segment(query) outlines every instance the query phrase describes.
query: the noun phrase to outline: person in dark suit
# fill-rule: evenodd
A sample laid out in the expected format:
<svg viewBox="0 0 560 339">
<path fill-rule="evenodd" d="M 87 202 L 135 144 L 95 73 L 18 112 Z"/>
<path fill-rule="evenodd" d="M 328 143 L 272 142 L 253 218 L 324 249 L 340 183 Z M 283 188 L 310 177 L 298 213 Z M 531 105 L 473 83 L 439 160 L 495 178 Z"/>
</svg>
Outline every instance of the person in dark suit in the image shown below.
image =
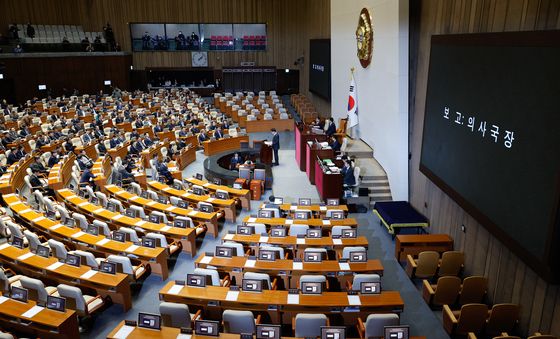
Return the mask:
<svg viewBox="0 0 560 339">
<path fill-rule="evenodd" d="M 98 146 L 97 146 L 99 154 L 99 156 L 104 156 L 107 152 L 107 150 L 104 142 L 104 138 L 102 135 L 99 139 Z"/>
<path fill-rule="evenodd" d="M 51 155 L 51 156 L 48 161 L 48 166 L 51 168 L 56 164 L 58 163 L 60 158 L 59 159 L 58 151 L 56 150 L 54 150 Z"/>
<path fill-rule="evenodd" d="M 338 142 L 337 138 L 333 136 L 332 138 L 331 136 L 331 143 L 330 141 L 329 145 L 335 152 L 339 152 L 341 148 L 341 144 Z"/>
<path fill-rule="evenodd" d="M 10 165 L 11 165 L 19 161 L 19 159 L 17 155 L 17 151 L 15 147 L 13 148 L 12 148 L 10 153 L 7 158 L 7 164 Z"/>
<path fill-rule="evenodd" d="M 34 172 L 43 174 L 47 174 L 48 172 L 48 170 L 42 165 L 38 156 L 35 156 L 34 159 L 33 163 L 30 164 L 29 168 Z"/>
<path fill-rule="evenodd" d="M 111 149 L 117 148 L 116 147 L 119 145 L 119 141 L 116 135 L 110 140 L 110 145 Z"/>
<path fill-rule="evenodd" d="M 344 165 L 341 171 L 341 172 L 343 176 L 343 185 L 346 187 L 351 186 L 355 186 L 356 182 L 354 174 L 354 170 L 351 164 L 350 160 L 344 160 Z"/>
<path fill-rule="evenodd" d="M 156 164 L 156 169 L 158 172 L 158 174 L 166 179 L 166 184 L 168 185 L 172 185 L 173 183 L 173 178 L 169 170 L 167 164 L 163 161 L 158 161 Z"/>
<path fill-rule="evenodd" d="M 223 138 L 223 133 L 220 127 L 218 127 L 214 130 L 214 134 L 213 135 L 216 140 L 218 140 L 222 138 Z"/>
<path fill-rule="evenodd" d="M 330 137 L 336 133 L 336 126 L 334 122 L 334 119 L 332 117 L 328 120 L 330 120 L 329 125 L 326 131 L 326 135 L 329 137 Z"/>
<path fill-rule="evenodd" d="M 230 163 L 230 169 L 236 169 L 242 162 L 242 160 L 238 153 L 235 153 L 233 157 L 231 158 Z"/>
<path fill-rule="evenodd" d="M 278 152 L 280 145 L 279 141 L 279 137 L 278 133 L 274 127 L 271 131 L 273 136 L 272 139 L 272 147 L 274 155 L 274 160 L 273 164 L 274 166 L 278 166 L 279 164 Z"/>
<path fill-rule="evenodd" d="M 94 190 L 96 190 L 96 186 L 94 181 L 95 177 L 95 176 L 91 171 L 92 165 L 88 165 L 84 170 L 81 176 L 79 185 L 82 186 L 86 185 L 90 185 L 92 186 Z"/>
<path fill-rule="evenodd" d="M 208 137 L 207 137 L 204 129 L 202 129 L 198 135 L 198 140 L 199 144 L 203 144 L 201 143 L 208 140 Z"/>
</svg>

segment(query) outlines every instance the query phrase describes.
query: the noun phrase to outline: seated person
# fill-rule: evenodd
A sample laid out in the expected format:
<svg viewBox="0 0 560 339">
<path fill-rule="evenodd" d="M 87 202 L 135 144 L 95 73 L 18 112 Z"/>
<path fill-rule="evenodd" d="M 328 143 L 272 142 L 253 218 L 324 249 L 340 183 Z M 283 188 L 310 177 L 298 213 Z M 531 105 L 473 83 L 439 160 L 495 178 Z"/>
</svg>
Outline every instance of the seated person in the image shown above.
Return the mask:
<svg viewBox="0 0 560 339">
<path fill-rule="evenodd" d="M 32 174 L 29 177 L 29 182 L 33 189 L 36 189 L 49 195 L 54 195 L 54 191 L 50 188 L 48 188 L 46 184 L 41 180 L 37 174 L 37 172 L 32 170 Z"/>
<path fill-rule="evenodd" d="M 234 169 L 238 168 L 241 163 L 242 163 L 242 159 L 240 158 L 238 153 L 235 153 L 233 157 L 231 158 L 230 163 L 230 169 Z"/>
<path fill-rule="evenodd" d="M 29 167 L 33 172 L 41 174 L 47 174 L 48 172 L 48 171 L 43 165 L 40 161 L 39 157 L 38 156 L 34 156 L 34 160 L 33 163 L 31 163 Z"/>
<path fill-rule="evenodd" d="M 75 148 L 75 147 L 70 140 L 70 138 L 67 138 L 65 143 L 64 144 L 64 148 L 66 151 L 67 152 L 73 152 Z"/>
<path fill-rule="evenodd" d="M 53 149 L 51 156 L 48 161 L 48 166 L 51 168 L 60 161 L 59 152 L 56 148 L 54 151 Z"/>
<path fill-rule="evenodd" d="M 164 178 L 165 178 L 167 186 L 168 185 L 172 185 L 173 183 L 173 178 L 168 168 L 167 163 L 158 159 L 157 163 L 156 164 L 156 168 L 158 172 L 158 174 Z"/>
<path fill-rule="evenodd" d="M 207 137 L 204 129 L 202 129 L 198 135 L 198 138 L 199 144 L 203 144 L 201 143 L 210 139 Z"/>
<path fill-rule="evenodd" d="M 88 168 L 93 166 L 93 161 L 86 155 L 85 150 L 82 150 L 79 156 L 78 157 L 78 163 L 80 167 L 80 170 L 84 170 Z"/>
<path fill-rule="evenodd" d="M 105 145 L 104 142 L 104 138 L 102 135 L 99 139 L 98 148 L 99 156 L 103 156 L 107 154 L 107 150 Z"/>
<path fill-rule="evenodd" d="M 336 137 L 332 136 L 330 139 L 329 145 L 335 152 L 339 152 L 341 147 L 341 145 L 338 141 Z"/>
<path fill-rule="evenodd" d="M 331 116 L 331 118 L 329 118 L 329 124 L 325 132 L 328 137 L 329 137 L 335 134 L 336 132 L 336 126 L 334 122 L 334 120 Z"/>
<path fill-rule="evenodd" d="M 94 179 L 95 179 L 95 175 L 91 172 L 92 165 L 88 165 L 84 170 L 81 176 L 79 184 L 81 186 L 90 185 L 95 190 L 93 191 L 97 190 L 96 185 Z"/>
<path fill-rule="evenodd" d="M 221 139 L 222 137 L 223 139 L 223 132 L 221 128 L 220 127 L 216 127 L 214 131 L 213 137 L 217 140 Z"/>
</svg>

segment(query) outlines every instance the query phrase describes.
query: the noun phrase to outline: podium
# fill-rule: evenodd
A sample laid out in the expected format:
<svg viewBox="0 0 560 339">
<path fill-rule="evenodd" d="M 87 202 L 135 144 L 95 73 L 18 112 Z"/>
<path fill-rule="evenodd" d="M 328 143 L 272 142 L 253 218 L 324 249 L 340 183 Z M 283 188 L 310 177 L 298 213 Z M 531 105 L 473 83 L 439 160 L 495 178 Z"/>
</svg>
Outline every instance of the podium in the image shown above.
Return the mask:
<svg viewBox="0 0 560 339">
<path fill-rule="evenodd" d="M 261 141 L 261 146 L 259 155 L 260 161 L 261 163 L 271 165 L 272 163 L 272 147 L 268 145 L 263 141 Z"/>
<path fill-rule="evenodd" d="M 304 125 L 296 125 L 295 130 L 295 148 L 296 146 L 295 154 L 296 160 L 298 164 L 301 171 L 306 171 L 307 165 L 306 152 L 307 142 L 316 140 L 321 142 L 326 140 L 326 135 L 322 134 L 315 134 L 311 132 L 310 126 Z"/>
</svg>

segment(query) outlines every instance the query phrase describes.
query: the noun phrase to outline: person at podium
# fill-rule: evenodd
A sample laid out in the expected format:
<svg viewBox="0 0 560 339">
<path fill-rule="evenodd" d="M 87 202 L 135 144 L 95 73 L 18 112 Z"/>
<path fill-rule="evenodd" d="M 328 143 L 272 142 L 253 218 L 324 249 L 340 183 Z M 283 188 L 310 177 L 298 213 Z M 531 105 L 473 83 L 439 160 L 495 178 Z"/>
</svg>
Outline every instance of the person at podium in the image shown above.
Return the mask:
<svg viewBox="0 0 560 339">
<path fill-rule="evenodd" d="M 272 146 L 274 157 L 273 167 L 274 166 L 278 166 L 279 164 L 278 152 L 280 145 L 279 140 L 279 136 L 277 130 L 274 128 L 272 128 L 271 131 L 273 136 L 272 141 Z"/>
</svg>

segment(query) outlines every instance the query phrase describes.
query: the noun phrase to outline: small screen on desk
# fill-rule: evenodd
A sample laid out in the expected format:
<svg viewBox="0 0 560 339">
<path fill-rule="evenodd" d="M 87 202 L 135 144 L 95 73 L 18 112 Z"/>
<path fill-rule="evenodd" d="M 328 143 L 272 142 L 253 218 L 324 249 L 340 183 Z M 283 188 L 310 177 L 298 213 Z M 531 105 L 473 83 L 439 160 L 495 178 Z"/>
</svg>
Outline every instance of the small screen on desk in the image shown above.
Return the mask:
<svg viewBox="0 0 560 339">
<path fill-rule="evenodd" d="M 142 191 L 140 196 L 145 199 L 149 199 L 150 195 L 149 197 L 149 192 L 145 191 Z"/>
<path fill-rule="evenodd" d="M 221 179 L 219 178 L 215 178 L 211 181 L 216 185 L 221 185 Z"/>
<path fill-rule="evenodd" d="M 47 302 L 46 304 L 47 308 L 53 310 L 61 312 L 65 312 L 66 299 L 62 297 L 59 297 L 50 295 L 48 296 L 47 297 Z"/>
<path fill-rule="evenodd" d="M 185 220 L 177 219 L 175 219 L 174 222 L 174 227 L 182 228 L 186 228 L 186 224 Z"/>
<path fill-rule="evenodd" d="M 320 282 L 302 282 L 301 284 L 302 290 L 302 294 L 321 294 L 322 292 L 322 283 Z"/>
<path fill-rule="evenodd" d="M 149 221 L 153 223 L 155 223 L 157 224 L 162 222 L 162 217 L 159 215 L 155 214 L 151 214 L 149 217 Z"/>
<path fill-rule="evenodd" d="M 242 235 L 249 235 L 254 234 L 254 228 L 253 226 L 245 225 L 237 225 L 237 229 L 236 233 Z"/>
<path fill-rule="evenodd" d="M 321 238 L 322 234 L 321 229 L 308 229 L 306 234 L 307 238 Z"/>
<path fill-rule="evenodd" d="M 352 251 L 354 252 L 350 252 L 350 256 L 349 261 L 352 262 L 366 262 L 367 260 L 367 252 L 365 251 Z"/>
<path fill-rule="evenodd" d="M 66 261 L 65 259 L 66 264 L 73 266 L 78 267 L 81 265 L 81 258 L 79 255 L 67 254 Z"/>
<path fill-rule="evenodd" d="M 70 218 L 66 218 L 64 221 L 64 225 L 70 227 L 74 227 L 75 223 L 75 220 Z"/>
<path fill-rule="evenodd" d="M 213 210 L 213 206 L 210 204 L 205 204 L 203 203 L 199 205 L 199 209 L 203 212 L 207 213 L 211 213 Z"/>
<path fill-rule="evenodd" d="M 199 173 L 196 173 L 195 176 L 196 179 L 199 180 L 203 180 L 203 175 Z"/>
<path fill-rule="evenodd" d="M 192 190 L 193 194 L 198 195 L 203 195 L 203 190 L 201 188 L 197 187 L 193 187 Z"/>
<path fill-rule="evenodd" d="M 142 239 L 142 246 L 150 248 L 155 248 L 156 246 L 156 239 L 152 238 L 144 237 Z"/>
<path fill-rule="evenodd" d="M 46 217 L 52 220 L 55 220 L 56 219 L 56 215 L 54 211 L 48 210 L 46 212 Z"/>
<path fill-rule="evenodd" d="M 270 233 L 272 237 L 285 237 L 286 235 L 286 228 L 281 226 L 277 226 L 272 228 L 271 229 L 271 233 Z"/>
<path fill-rule="evenodd" d="M 99 235 L 99 227 L 95 225 L 88 225 L 86 231 L 86 233 L 96 236 Z"/>
<path fill-rule="evenodd" d="M 108 202 L 106 207 L 107 209 L 108 210 L 112 212 L 116 212 L 116 204 L 111 202 Z"/>
<path fill-rule="evenodd" d="M 218 332 L 219 325 L 219 321 L 197 320 L 195 322 L 195 335 L 212 336 L 219 336 L 219 330 Z"/>
<path fill-rule="evenodd" d="M 24 241 L 23 238 L 15 236 L 14 235 L 12 242 L 12 246 L 22 249 L 24 245 Z"/>
<path fill-rule="evenodd" d="M 112 235 L 113 235 L 113 240 L 120 242 L 125 242 L 126 240 L 126 234 L 124 232 L 118 231 L 114 231 Z"/>
<path fill-rule="evenodd" d="M 135 210 L 131 208 L 127 208 L 125 211 L 125 215 L 132 218 L 136 218 L 137 217 L 136 210 Z"/>
<path fill-rule="evenodd" d="M 323 252 L 313 251 L 307 251 L 305 252 L 304 253 L 304 262 L 309 262 L 314 263 L 323 261 L 322 260 Z"/>
<path fill-rule="evenodd" d="M 216 194 L 216 198 L 220 199 L 225 200 L 229 199 L 229 194 L 227 192 L 217 191 Z"/>
<path fill-rule="evenodd" d="M 333 199 L 327 199 L 327 205 L 330 206 L 339 206 L 339 199 L 337 199 L 331 198 Z"/>
<path fill-rule="evenodd" d="M 216 246 L 215 255 L 217 257 L 223 257 L 230 258 L 233 256 L 233 252 L 234 248 L 230 247 L 222 246 Z"/>
<path fill-rule="evenodd" d="M 258 213 L 258 217 L 261 218 L 272 218 L 272 210 L 259 210 Z"/>
<path fill-rule="evenodd" d="M 385 326 L 384 329 L 384 339 L 409 339 L 409 326 Z"/>
<path fill-rule="evenodd" d="M 50 249 L 48 246 L 38 245 L 37 248 L 36 252 L 39 256 L 47 258 L 50 256 Z"/>
<path fill-rule="evenodd" d="M 205 287 L 208 277 L 207 275 L 195 274 L 187 274 L 187 284 L 188 286 L 197 287 Z"/>
<path fill-rule="evenodd" d="M 311 199 L 307 198 L 301 198 L 300 197 L 298 205 L 299 204 L 301 206 L 310 206 L 311 204 Z"/>
<path fill-rule="evenodd" d="M 306 211 L 296 211 L 294 214 L 294 219 L 299 220 L 305 220 L 309 218 L 309 213 Z"/>
<path fill-rule="evenodd" d="M 89 200 L 92 204 L 97 205 L 98 203 L 98 198 L 93 196 L 92 197 L 91 196 Z"/>
<path fill-rule="evenodd" d="M 331 219 L 340 220 L 344 219 L 344 212 L 342 211 L 332 211 L 330 215 Z"/>
<path fill-rule="evenodd" d="M 345 327 L 324 326 L 322 326 L 321 329 L 321 339 L 345 339 L 346 335 L 346 331 Z"/>
<path fill-rule="evenodd" d="M 28 299 L 28 291 L 27 289 L 15 286 L 12 286 L 11 289 L 11 298 L 18 301 L 22 302 L 27 303 Z"/>
<path fill-rule="evenodd" d="M 281 197 L 275 197 L 274 200 L 274 204 L 279 205 L 283 204 L 284 203 L 284 199 Z"/>
<path fill-rule="evenodd" d="M 141 327 L 151 329 L 160 330 L 161 326 L 161 317 L 160 315 L 144 313 L 139 313 L 138 316 L 138 327 Z"/>
<path fill-rule="evenodd" d="M 262 292 L 263 288 L 263 282 L 262 280 L 254 279 L 243 279 L 242 282 L 242 289 L 243 291 L 256 292 Z"/>
<path fill-rule="evenodd" d="M 341 232 L 341 237 L 344 238 L 356 238 L 357 236 L 357 234 L 356 229 L 343 229 Z"/>
<path fill-rule="evenodd" d="M 157 199 L 158 202 L 162 204 L 167 204 L 167 198 L 165 196 L 159 195 Z M 177 189 L 179 190 L 182 188 Z"/>
<path fill-rule="evenodd" d="M 184 201 L 183 200 L 179 200 L 177 204 L 178 207 L 183 208 L 188 208 L 188 204 Z"/>
<path fill-rule="evenodd" d="M 263 324 L 261 325 L 257 325 L 256 328 L 256 339 L 280 339 L 280 325 L 267 325 Z"/>
<path fill-rule="evenodd" d="M 379 294 L 381 291 L 381 283 L 379 282 L 361 282 L 360 286 L 360 290 L 361 294 Z"/>
<path fill-rule="evenodd" d="M 264 250 L 260 249 L 258 253 L 258 258 L 259 260 L 270 261 L 275 261 L 277 258 L 279 252 L 277 251 L 268 250 Z"/>
<path fill-rule="evenodd" d="M 116 274 L 116 264 L 111 262 L 105 261 L 100 263 L 100 271 L 104 273 L 112 274 Z"/>
</svg>

